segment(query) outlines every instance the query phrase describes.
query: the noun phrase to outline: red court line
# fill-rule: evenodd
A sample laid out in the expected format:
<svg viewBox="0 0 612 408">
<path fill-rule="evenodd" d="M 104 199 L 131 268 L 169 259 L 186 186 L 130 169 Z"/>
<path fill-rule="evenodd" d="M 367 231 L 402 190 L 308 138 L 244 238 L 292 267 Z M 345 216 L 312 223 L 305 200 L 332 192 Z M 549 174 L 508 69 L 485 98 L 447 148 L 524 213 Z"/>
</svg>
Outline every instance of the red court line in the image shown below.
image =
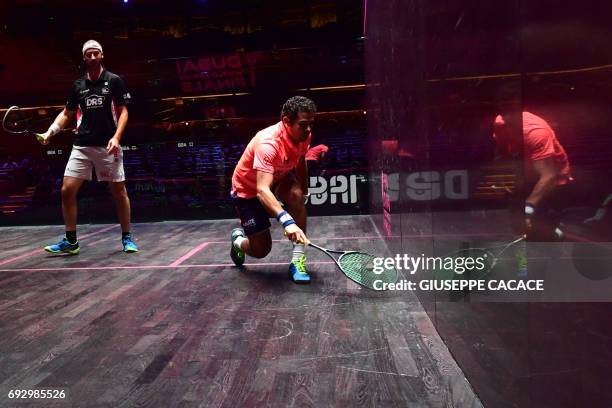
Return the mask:
<svg viewBox="0 0 612 408">
<path fill-rule="evenodd" d="M 80 239 L 82 239 L 90 237 L 107 231 L 118 227 L 118 225 L 110 225 L 110 226 L 103 228 L 100 230 L 96 231 L 86 234 L 80 236 Z"/>
<path fill-rule="evenodd" d="M 203 242 L 198 246 L 194 248 L 184 255 L 176 260 L 168 266 L 171 267 L 176 267 L 180 265 L 183 262 L 210 244 L 209 242 Z"/>
<path fill-rule="evenodd" d="M 404 235 L 403 238 L 419 238 L 421 239 L 447 237 L 463 237 L 463 238 L 479 236 L 499 236 L 504 234 L 496 233 L 473 233 L 469 234 L 449 233 L 447 234 L 440 234 Z M 376 235 L 372 236 L 365 236 L 323 237 L 312 238 L 313 242 L 321 240 L 361 240 L 365 239 L 370 240 L 381 240 L 389 238 L 400 238 L 400 236 L 396 235 L 388 237 L 383 237 Z M 181 263 L 206 246 L 210 244 L 228 244 L 229 240 L 224 240 L 220 241 L 207 241 L 202 243 L 184 256 L 175 261 L 169 266 L 180 266 Z M 0 266 L 23 258 L 37 253 L 41 250 L 35 250 L 15 258 L 11 258 L 0 262 Z M 101 230 L 88 234 L 82 236 L 81 239 L 107 231 L 112 228 L 116 227 L 116 225 L 112 225 Z M 284 242 L 288 239 L 276 239 L 272 242 Z"/>
<path fill-rule="evenodd" d="M 366 239 L 370 240 L 375 239 L 379 240 L 384 239 L 379 236 L 350 236 L 348 237 L 319 237 L 310 239 L 314 242 L 317 242 L 323 240 L 345 240 Z M 229 244 L 229 240 L 226 239 L 221 241 L 207 241 L 208 244 Z M 286 237 L 282 239 L 273 239 L 272 242 L 290 242 Z M 213 239 L 221 239 L 219 238 L 210 238 Z M 393 237 L 399 238 L 399 236 L 395 236 Z"/>
<path fill-rule="evenodd" d="M 23 258 L 38 254 L 40 254 L 44 251 L 44 255 L 50 256 L 54 255 L 46 252 L 41 248 L 27 253 L 23 255 L 16 257 L 0 263 L 0 266 L 10 262 L 19 260 Z M 105 237 L 98 240 L 89 243 L 90 245 L 94 245 L 107 240 L 111 238 L 109 237 Z M 61 255 L 57 254 L 59 255 L 57 256 L 63 256 Z"/>
<path fill-rule="evenodd" d="M 445 234 L 418 234 L 399 236 L 401 235 L 383 236 L 385 237 L 376 235 L 372 236 L 348 236 L 320 237 L 308 238 L 312 241 L 316 243 L 323 240 L 335 241 L 336 240 L 382 240 L 394 238 L 423 239 L 455 237 L 467 238 L 474 237 L 499 237 L 509 235 L 502 233 L 471 233 L 467 234 L 457 233 L 449 233 Z M 229 240 L 225 239 L 226 240 L 212 241 L 207 241 L 208 244 L 229 244 Z M 281 239 L 273 239 L 272 242 L 288 242 L 287 238 Z M 213 240 L 221 238 L 212 237 Z"/>
<path fill-rule="evenodd" d="M 137 265 L 86 267 L 63 267 L 41 268 L 24 268 L 0 269 L 0 272 L 33 272 L 56 271 L 87 270 L 103 270 L 126 269 L 140 269 L 144 270 L 149 269 L 160 269 L 183 268 L 196 268 L 219 267 L 237 267 L 232 263 L 227 263 L 223 264 L 204 264 L 182 265 L 173 266 L 167 265 Z M 287 265 L 289 262 L 264 262 L 262 263 L 247 263 L 243 266 L 253 267 L 270 266 Z M 309 265 L 326 264 L 334 264 L 334 261 L 313 261 L 308 263 Z"/>
<path fill-rule="evenodd" d="M 43 250 L 42 248 L 38 248 L 30 251 L 18 256 L 0 261 L 0 266 L 5 265 L 9 263 L 41 253 Z M 117 226 L 113 225 L 108 227 L 107 227 L 97 231 L 80 236 L 79 239 L 83 239 L 105 232 Z M 98 242 L 100 241 L 95 241 Z"/>
<path fill-rule="evenodd" d="M 586 236 L 564 231 L 566 238 L 565 242 L 569 242 L 586 243 L 601 247 L 605 249 L 610 249 L 610 241 L 596 241 Z"/>
</svg>

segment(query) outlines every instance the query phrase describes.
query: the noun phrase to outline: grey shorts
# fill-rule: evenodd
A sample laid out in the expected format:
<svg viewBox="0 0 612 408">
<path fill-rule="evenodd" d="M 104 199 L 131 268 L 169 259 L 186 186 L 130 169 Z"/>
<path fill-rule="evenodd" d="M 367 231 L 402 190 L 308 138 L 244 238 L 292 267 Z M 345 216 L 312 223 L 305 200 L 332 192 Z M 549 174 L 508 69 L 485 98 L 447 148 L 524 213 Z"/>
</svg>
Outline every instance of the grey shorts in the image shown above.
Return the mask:
<svg viewBox="0 0 612 408">
<path fill-rule="evenodd" d="M 73 146 L 65 171 L 64 176 L 73 177 L 86 180 L 92 180 L 92 170 L 95 166 L 96 175 L 99 181 L 119 182 L 125 181 L 125 174 L 123 166 L 123 153 L 120 149 L 117 154 L 109 155 L 105 147 L 93 147 Z"/>
</svg>

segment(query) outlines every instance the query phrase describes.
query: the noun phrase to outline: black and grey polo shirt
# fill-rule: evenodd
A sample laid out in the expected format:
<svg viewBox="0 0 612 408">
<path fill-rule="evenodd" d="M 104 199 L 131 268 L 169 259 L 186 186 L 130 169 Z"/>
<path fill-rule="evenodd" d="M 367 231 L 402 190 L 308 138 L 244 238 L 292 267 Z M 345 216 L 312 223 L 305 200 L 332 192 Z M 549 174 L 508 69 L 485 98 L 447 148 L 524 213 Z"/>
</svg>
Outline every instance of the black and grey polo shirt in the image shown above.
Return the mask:
<svg viewBox="0 0 612 408">
<path fill-rule="evenodd" d="M 130 102 L 131 97 L 122 79 L 105 69 L 96 81 L 89 80 L 87 74 L 75 81 L 66 104 L 68 110 L 77 111 L 77 133 L 74 145 L 79 146 L 95 146 L 106 147 L 109 140 L 114 134 L 117 128 L 118 117 L 115 106 L 124 106 Z"/>
</svg>

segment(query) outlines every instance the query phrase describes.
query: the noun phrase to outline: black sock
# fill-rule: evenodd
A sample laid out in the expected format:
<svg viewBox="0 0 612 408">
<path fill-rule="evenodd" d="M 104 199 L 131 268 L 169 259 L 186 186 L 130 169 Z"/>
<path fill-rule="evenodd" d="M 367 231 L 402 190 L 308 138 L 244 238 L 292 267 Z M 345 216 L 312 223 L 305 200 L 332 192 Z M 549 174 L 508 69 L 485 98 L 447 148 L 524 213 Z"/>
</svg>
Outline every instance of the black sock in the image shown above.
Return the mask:
<svg viewBox="0 0 612 408">
<path fill-rule="evenodd" d="M 77 235 L 76 231 L 66 231 L 66 238 L 70 244 L 75 244 L 77 241 Z"/>
<path fill-rule="evenodd" d="M 122 232 L 122 239 L 126 239 L 124 238 L 131 236 L 131 234 L 128 230 L 127 232 Z"/>
</svg>

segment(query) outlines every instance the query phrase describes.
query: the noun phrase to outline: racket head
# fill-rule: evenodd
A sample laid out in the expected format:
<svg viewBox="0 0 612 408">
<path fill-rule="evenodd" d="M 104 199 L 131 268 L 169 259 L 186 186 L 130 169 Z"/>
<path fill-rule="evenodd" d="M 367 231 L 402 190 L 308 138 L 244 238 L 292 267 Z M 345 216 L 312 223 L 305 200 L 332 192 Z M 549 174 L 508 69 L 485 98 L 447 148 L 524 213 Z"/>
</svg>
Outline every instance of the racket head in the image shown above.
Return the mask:
<svg viewBox="0 0 612 408">
<path fill-rule="evenodd" d="M 341 271 L 350 279 L 361 286 L 374 290 L 380 290 L 383 283 L 395 283 L 397 280 L 397 272 L 395 268 L 388 268 L 383 265 L 379 266 L 383 269 L 381 273 L 374 273 L 375 256 L 366 253 L 355 251 L 350 251 L 342 254 L 337 261 Z"/>
<path fill-rule="evenodd" d="M 30 133 L 31 119 L 17 106 L 11 106 L 5 113 L 2 122 L 2 126 L 5 131 L 9 133 L 16 134 L 21 134 Z"/>
</svg>

